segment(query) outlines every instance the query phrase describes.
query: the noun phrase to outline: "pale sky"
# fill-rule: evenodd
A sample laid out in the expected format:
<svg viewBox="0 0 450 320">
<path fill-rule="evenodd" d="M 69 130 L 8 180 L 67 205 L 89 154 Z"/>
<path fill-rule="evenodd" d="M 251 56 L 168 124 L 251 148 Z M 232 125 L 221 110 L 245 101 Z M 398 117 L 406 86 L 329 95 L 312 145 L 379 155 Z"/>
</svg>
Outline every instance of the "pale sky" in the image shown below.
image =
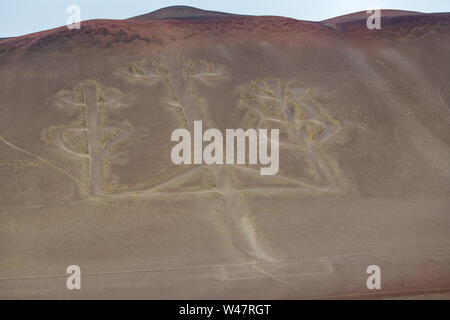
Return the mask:
<svg viewBox="0 0 450 320">
<path fill-rule="evenodd" d="M 0 0 L 0 37 L 12 37 L 49 29 L 65 25 L 68 17 L 66 10 L 69 5 L 77 5 L 81 8 L 81 20 L 98 19 L 123 19 L 153 11 L 165 7 L 175 5 L 187 5 L 202 9 L 241 14 L 258 15 L 271 15 L 284 16 L 302 20 L 318 21 L 353 12 L 366 10 L 373 6 L 384 9 L 396 9 L 425 12 L 450 12 L 450 0 L 228 0 L 224 1 L 208 0 L 180 0 L 176 1 L 162 0 Z"/>
</svg>

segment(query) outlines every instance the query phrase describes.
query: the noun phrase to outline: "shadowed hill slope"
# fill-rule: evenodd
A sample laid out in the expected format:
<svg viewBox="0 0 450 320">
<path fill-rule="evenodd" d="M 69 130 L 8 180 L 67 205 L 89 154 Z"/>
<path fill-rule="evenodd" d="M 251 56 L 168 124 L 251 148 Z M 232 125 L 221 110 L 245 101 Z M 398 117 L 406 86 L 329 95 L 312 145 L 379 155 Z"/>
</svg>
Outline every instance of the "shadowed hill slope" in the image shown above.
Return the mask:
<svg viewBox="0 0 450 320">
<path fill-rule="evenodd" d="M 203 10 L 192 7 L 186 6 L 170 6 L 172 7 L 163 8 L 150 13 L 145 14 L 134 17 L 128 20 L 151 20 L 190 19 L 211 19 L 228 17 L 237 16 L 241 16 L 227 13 L 212 11 Z"/>
<path fill-rule="evenodd" d="M 370 14 L 367 13 L 367 11 L 359 11 L 361 12 L 357 12 L 340 16 L 325 20 L 322 21 L 327 22 L 347 22 L 355 20 L 367 19 L 367 18 Z M 382 17 L 395 17 L 406 16 L 427 15 L 424 13 L 412 11 L 396 10 L 380 10 L 380 13 Z"/>
</svg>

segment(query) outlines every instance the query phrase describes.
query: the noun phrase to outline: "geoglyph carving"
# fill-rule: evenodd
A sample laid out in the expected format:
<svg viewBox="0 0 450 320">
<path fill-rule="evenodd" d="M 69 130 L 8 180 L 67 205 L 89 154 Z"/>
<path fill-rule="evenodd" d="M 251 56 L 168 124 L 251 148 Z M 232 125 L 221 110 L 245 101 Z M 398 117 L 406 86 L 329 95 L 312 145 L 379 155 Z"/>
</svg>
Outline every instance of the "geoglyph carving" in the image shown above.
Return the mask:
<svg viewBox="0 0 450 320">
<path fill-rule="evenodd" d="M 340 123 L 334 119 L 321 108 L 320 104 L 315 98 L 315 93 L 310 88 L 294 87 L 288 82 L 274 78 L 266 77 L 249 82 L 249 86 L 241 90 L 241 98 L 238 105 L 247 112 L 244 120 L 245 127 L 262 128 L 269 128 L 273 127 L 280 128 L 280 134 L 282 138 L 280 142 L 280 147 L 307 155 L 324 182 L 322 187 L 322 183 L 310 184 L 298 179 L 298 183 L 310 189 L 337 191 L 340 187 L 336 164 L 326 157 L 323 146 L 340 132 L 341 128 Z"/>
<path fill-rule="evenodd" d="M 122 73 L 128 78 L 141 79 L 147 84 L 152 84 L 156 79 L 164 81 L 170 98 L 168 102 L 172 107 L 179 109 L 188 129 L 193 130 L 193 121 L 201 119 L 208 126 L 214 126 L 214 120 L 209 111 L 207 103 L 198 93 L 197 82 L 209 84 L 227 80 L 226 71 L 223 65 L 202 60 L 198 61 L 189 60 L 182 58 L 176 58 L 171 60 L 159 59 L 157 63 L 147 64 L 143 61 L 132 64 L 122 69 Z M 241 194 L 234 188 L 231 170 L 222 166 L 198 166 L 193 168 L 189 168 L 173 177 L 168 181 L 162 183 L 147 191 L 158 192 L 161 187 L 167 188 L 168 184 L 172 183 L 176 184 L 178 179 L 185 179 L 187 174 L 194 179 L 196 174 L 200 174 L 206 170 L 213 180 L 212 189 L 199 191 L 200 194 L 209 192 L 222 194 L 224 206 L 238 232 L 241 242 L 237 238 L 235 242 L 243 251 L 259 260 L 268 261 L 274 261 L 274 258 L 270 255 L 257 237 L 255 227 L 251 220 L 251 216 Z M 170 194 L 180 196 L 193 194 L 193 192 L 175 191 Z M 155 70 L 159 70 L 155 76 Z"/>
<path fill-rule="evenodd" d="M 120 102 L 120 90 L 113 88 L 106 88 L 94 80 L 86 80 L 77 85 L 72 91 L 62 90 L 55 96 L 54 101 L 57 108 L 69 115 L 78 115 L 78 119 L 67 125 L 59 126 L 53 126 L 45 130 L 43 137 L 46 143 L 50 144 L 66 154 L 79 159 L 85 159 L 87 168 L 87 189 L 91 196 L 103 196 L 107 190 L 104 177 L 109 173 L 107 158 L 113 156 L 113 148 L 115 144 L 128 138 L 133 128 L 131 124 L 126 121 L 111 121 L 108 116 L 109 111 L 125 106 Z"/>
<path fill-rule="evenodd" d="M 307 183 L 299 179 L 279 174 L 273 177 L 261 177 L 259 170 L 250 167 L 237 165 L 223 166 L 196 166 L 180 170 L 170 178 L 148 189 L 139 192 L 110 190 L 105 182 L 106 175 L 110 175 L 107 159 L 114 159 L 114 145 L 127 139 L 134 127 L 126 121 L 110 121 L 107 114 L 113 109 L 122 107 L 120 90 L 106 87 L 93 80 L 83 81 L 71 91 L 63 90 L 55 96 L 56 107 L 69 115 L 78 115 L 78 120 L 63 126 L 53 126 L 45 130 L 44 136 L 46 141 L 68 156 L 78 159 L 84 159 L 88 168 L 86 177 L 89 195 L 99 197 L 114 197 L 156 195 L 186 196 L 194 194 L 219 193 L 222 197 L 224 206 L 240 235 L 241 239 L 235 242 L 245 252 L 259 260 L 274 261 L 267 248 L 256 235 L 257 231 L 246 203 L 244 193 L 253 192 L 278 192 L 287 188 L 291 190 L 309 190 L 332 191 L 339 190 L 339 183 L 335 169 L 324 156 L 322 146 L 339 132 L 340 124 L 319 108 L 310 90 L 299 87 L 292 88 L 289 83 L 279 79 L 269 78 L 261 78 L 250 82 L 241 92 L 239 107 L 245 110 L 244 126 L 256 128 L 279 128 L 285 135 L 279 147 L 306 154 L 314 164 L 315 168 L 325 181 L 324 185 Z M 163 84 L 167 94 L 167 104 L 171 107 L 181 126 L 192 130 L 194 120 L 202 120 L 206 126 L 214 127 L 215 123 L 208 106 L 208 101 L 199 94 L 199 85 L 217 86 L 229 79 L 226 68 L 221 64 L 200 60 L 190 60 L 182 58 L 156 58 L 149 62 L 145 60 L 130 63 L 119 69 L 118 74 L 128 81 L 143 85 Z M 178 188 L 187 180 L 202 181 L 203 190 Z M 254 186 L 238 185 L 236 176 L 245 176 L 247 180 L 257 182 Z"/>
</svg>

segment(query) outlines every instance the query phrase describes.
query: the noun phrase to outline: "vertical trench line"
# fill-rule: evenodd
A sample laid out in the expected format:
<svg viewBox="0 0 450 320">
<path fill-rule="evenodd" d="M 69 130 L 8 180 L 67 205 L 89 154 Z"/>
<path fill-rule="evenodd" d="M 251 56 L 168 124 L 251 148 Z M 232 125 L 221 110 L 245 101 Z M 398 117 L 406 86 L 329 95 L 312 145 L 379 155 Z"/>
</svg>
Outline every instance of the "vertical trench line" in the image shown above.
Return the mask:
<svg viewBox="0 0 450 320">
<path fill-rule="evenodd" d="M 100 128 L 100 118 L 98 106 L 97 91 L 98 90 L 95 84 L 90 84 L 88 85 L 84 85 L 83 88 L 86 98 L 86 116 L 88 136 L 89 166 L 89 174 L 90 192 L 91 196 L 96 196 L 103 195 L 104 191 L 103 186 L 103 166 L 101 146 L 99 126 Z"/>
<path fill-rule="evenodd" d="M 183 112 L 184 116 L 187 121 L 189 130 L 192 132 L 194 127 L 193 124 L 195 120 L 202 120 L 198 111 L 195 107 L 193 100 L 187 87 L 185 82 L 188 81 L 184 79 L 183 70 L 177 66 L 176 58 L 172 58 L 167 62 L 169 74 L 169 83 L 173 88 L 180 102 L 180 106 Z"/>
<path fill-rule="evenodd" d="M 251 256 L 265 262 L 273 262 L 277 261 L 269 255 L 263 247 L 257 237 L 257 234 L 254 227 L 249 218 L 249 216 L 244 213 L 245 209 L 240 196 L 239 192 L 234 189 L 232 185 L 232 180 L 227 168 L 223 168 L 216 167 L 211 169 L 216 181 L 217 188 L 224 198 L 225 209 L 229 214 L 232 221 L 238 227 L 240 234 L 242 234 L 247 244 L 244 250 Z"/>
<path fill-rule="evenodd" d="M 232 222 L 237 228 L 239 238 L 243 239 L 244 243 L 237 243 L 236 239 L 232 239 L 237 248 L 252 257 L 267 262 L 275 261 L 263 248 L 256 236 L 255 230 L 248 217 L 245 213 L 239 193 L 234 190 L 232 186 L 231 176 L 225 168 L 213 167 L 206 167 L 213 175 L 217 190 L 224 196 L 225 208 Z M 194 120 L 202 120 L 200 113 L 197 109 L 189 87 L 186 83 L 189 79 L 184 79 L 182 67 L 177 66 L 176 58 L 172 58 L 168 63 L 169 74 L 169 83 L 173 86 L 175 93 L 178 97 L 182 110 L 192 133 L 193 125 Z"/>
</svg>

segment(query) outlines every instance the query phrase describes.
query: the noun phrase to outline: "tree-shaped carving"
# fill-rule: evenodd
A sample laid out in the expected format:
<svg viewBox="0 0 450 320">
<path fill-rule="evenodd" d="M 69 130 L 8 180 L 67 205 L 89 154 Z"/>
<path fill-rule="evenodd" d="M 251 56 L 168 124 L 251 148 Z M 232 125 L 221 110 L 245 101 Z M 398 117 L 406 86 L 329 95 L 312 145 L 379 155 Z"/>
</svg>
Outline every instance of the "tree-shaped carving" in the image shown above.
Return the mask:
<svg viewBox="0 0 450 320">
<path fill-rule="evenodd" d="M 105 88 L 95 81 L 87 80 L 76 86 L 72 91 L 62 90 L 55 96 L 53 101 L 57 108 L 69 115 L 77 115 L 78 119 L 67 125 L 50 127 L 45 132 L 46 140 L 71 157 L 86 159 L 88 168 L 88 188 L 90 196 L 101 196 L 105 194 L 105 174 L 108 170 L 105 160 L 111 153 L 115 144 L 125 139 L 131 134 L 132 126 L 127 122 L 111 121 L 108 116 L 109 111 L 125 106 L 119 102 L 121 94 L 119 90 L 112 88 Z"/>
<path fill-rule="evenodd" d="M 218 63 L 201 60 L 183 60 L 183 75 L 186 85 L 186 90 L 191 101 L 187 101 L 186 105 L 192 105 L 197 112 L 196 120 L 201 119 L 206 126 L 215 127 L 214 121 L 208 107 L 208 102 L 199 93 L 199 84 L 210 87 L 220 84 L 229 79 L 225 67 Z"/>
<path fill-rule="evenodd" d="M 184 111 L 180 103 L 179 99 L 171 82 L 170 67 L 167 61 L 160 57 L 152 59 L 152 62 L 148 62 L 145 58 L 139 61 L 132 62 L 119 69 L 119 75 L 126 77 L 127 80 L 136 81 L 136 83 L 144 83 L 147 85 L 154 85 L 159 83 L 163 83 L 167 92 L 167 104 L 172 107 L 174 111 L 183 113 Z M 183 119 L 183 124 L 187 126 L 186 119 Z"/>
<path fill-rule="evenodd" d="M 139 191 L 121 191 L 110 193 L 105 181 L 110 171 L 106 159 L 114 154 L 114 145 L 129 137 L 133 128 L 131 124 L 125 121 L 112 121 L 108 116 L 111 111 L 124 106 L 119 90 L 105 87 L 92 80 L 83 81 L 71 91 L 63 90 L 54 97 L 54 102 L 59 110 L 77 119 L 66 125 L 53 126 L 45 130 L 44 136 L 48 142 L 72 159 L 86 159 L 87 173 L 86 184 L 91 196 L 99 196 L 111 198 L 119 197 L 155 195 L 188 196 L 199 194 L 215 193 L 221 195 L 226 210 L 237 230 L 235 245 L 258 260 L 275 261 L 258 237 L 245 198 L 244 192 L 279 191 L 283 189 L 283 185 L 290 184 L 290 189 L 308 189 L 333 190 L 339 187 L 338 180 L 332 167 L 324 156 L 322 146 L 339 131 L 339 123 L 327 115 L 316 100 L 311 90 L 291 87 L 288 83 L 278 79 L 264 78 L 253 81 L 243 90 L 239 105 L 246 110 L 245 123 L 254 128 L 279 128 L 285 135 L 284 140 L 280 142 L 280 147 L 290 149 L 307 154 L 312 160 L 326 181 L 326 187 L 312 185 L 288 176 L 261 177 L 259 170 L 238 165 L 218 166 L 188 166 L 180 170 L 174 170 L 174 174 L 164 181 L 158 181 L 150 188 Z M 209 127 L 217 127 L 209 108 L 209 101 L 200 95 L 201 88 L 218 86 L 229 78 L 226 68 L 220 64 L 202 60 L 190 60 L 182 58 L 173 58 L 169 59 L 157 58 L 150 63 L 145 60 L 130 63 L 119 69 L 119 74 L 130 81 L 147 85 L 162 84 L 166 91 L 167 102 L 181 117 L 184 126 L 192 130 L 194 121 L 201 120 Z M 256 187 L 239 186 L 236 182 L 236 170 L 244 170 L 248 178 L 258 182 Z M 192 181 L 207 180 L 211 182 L 202 189 L 187 190 L 179 187 L 185 180 Z M 269 178 L 281 183 L 264 184 Z"/>
<path fill-rule="evenodd" d="M 226 72 L 225 67 L 217 63 L 200 60 L 189 60 L 182 58 L 167 60 L 161 57 L 156 57 L 150 62 L 144 59 L 139 61 L 130 63 L 120 69 L 119 73 L 123 75 L 128 79 L 151 85 L 155 84 L 159 82 L 163 82 L 167 91 L 168 100 L 167 103 L 182 113 L 187 127 L 192 129 L 193 120 L 203 120 L 206 124 L 211 125 L 212 120 L 207 109 L 207 102 L 198 94 L 197 81 L 207 85 L 218 83 L 226 79 Z"/>
<path fill-rule="evenodd" d="M 316 168 L 326 182 L 325 186 L 311 184 L 295 178 L 279 175 L 271 177 L 261 177 L 259 170 L 239 165 L 217 166 L 202 166 L 186 167 L 184 171 L 172 175 L 169 179 L 155 185 L 140 194 L 166 194 L 182 196 L 209 193 L 220 193 L 224 200 L 224 206 L 239 232 L 241 241 L 236 241 L 236 245 L 249 254 L 260 260 L 269 261 L 274 260 L 257 237 L 243 192 L 280 191 L 288 184 L 290 190 L 302 189 L 328 191 L 336 190 L 339 186 L 333 168 L 324 157 L 322 146 L 339 131 L 339 123 L 331 118 L 320 106 L 311 89 L 293 88 L 288 83 L 274 78 L 264 78 L 253 81 L 243 90 L 239 105 L 247 111 L 244 122 L 253 128 L 279 128 L 285 135 L 280 147 L 303 153 L 310 157 Z M 144 60 L 129 64 L 120 70 L 127 79 L 149 85 L 162 81 L 168 93 L 168 104 L 180 111 L 187 128 L 193 130 L 193 121 L 202 120 L 208 127 L 217 127 L 210 111 L 207 99 L 201 96 L 199 88 L 203 86 L 218 86 L 229 78 L 225 67 L 217 63 L 200 60 L 190 60 L 182 58 L 163 59 L 159 58 L 150 63 Z M 196 176 L 206 171 L 213 181 L 209 188 L 196 191 L 177 188 L 180 181 L 196 180 Z M 256 186 L 239 186 L 236 182 L 236 169 L 241 174 L 256 182 Z M 176 186 L 170 189 L 170 185 Z"/>
<path fill-rule="evenodd" d="M 208 107 L 208 101 L 201 96 L 198 89 L 200 84 L 208 86 L 217 85 L 228 79 L 225 67 L 217 63 L 200 60 L 190 60 L 183 58 L 179 58 L 167 60 L 160 58 L 150 63 L 143 61 L 132 63 L 121 69 L 121 73 L 130 79 L 151 85 L 157 81 L 164 81 L 168 94 L 168 104 L 180 110 L 183 116 L 187 128 L 192 131 L 194 120 L 202 120 L 205 126 L 216 127 Z M 264 247 L 257 238 L 254 226 L 251 222 L 250 215 L 239 191 L 234 187 L 232 174 L 229 168 L 222 166 L 197 166 L 195 167 L 188 167 L 183 171 L 147 190 L 146 192 L 156 194 L 160 192 L 167 194 L 167 187 L 171 184 L 177 185 L 177 182 L 187 179 L 195 179 L 196 175 L 207 173 L 212 182 L 209 189 L 196 192 L 203 194 L 210 192 L 222 194 L 224 201 L 224 205 L 238 232 L 235 244 L 248 254 L 260 260 L 273 262 L 273 258 L 269 255 Z M 187 191 L 174 189 L 169 193 L 174 196 L 193 195 L 196 191 Z"/>
<path fill-rule="evenodd" d="M 303 181 L 290 179 L 308 188 L 334 191 L 340 187 L 336 172 L 337 168 L 333 167 L 325 157 L 324 144 L 336 135 L 340 130 L 339 122 L 335 120 L 321 108 L 320 103 L 316 98 L 317 94 L 310 89 L 300 87 L 292 88 L 290 83 L 278 79 L 266 77 L 252 81 L 242 92 L 239 107 L 247 111 L 243 122 L 248 126 L 259 128 L 266 128 L 271 127 L 280 128 L 282 139 L 279 144 L 281 148 L 296 150 L 309 156 L 315 167 L 325 181 L 325 189 L 321 186 L 308 184 Z"/>
</svg>

